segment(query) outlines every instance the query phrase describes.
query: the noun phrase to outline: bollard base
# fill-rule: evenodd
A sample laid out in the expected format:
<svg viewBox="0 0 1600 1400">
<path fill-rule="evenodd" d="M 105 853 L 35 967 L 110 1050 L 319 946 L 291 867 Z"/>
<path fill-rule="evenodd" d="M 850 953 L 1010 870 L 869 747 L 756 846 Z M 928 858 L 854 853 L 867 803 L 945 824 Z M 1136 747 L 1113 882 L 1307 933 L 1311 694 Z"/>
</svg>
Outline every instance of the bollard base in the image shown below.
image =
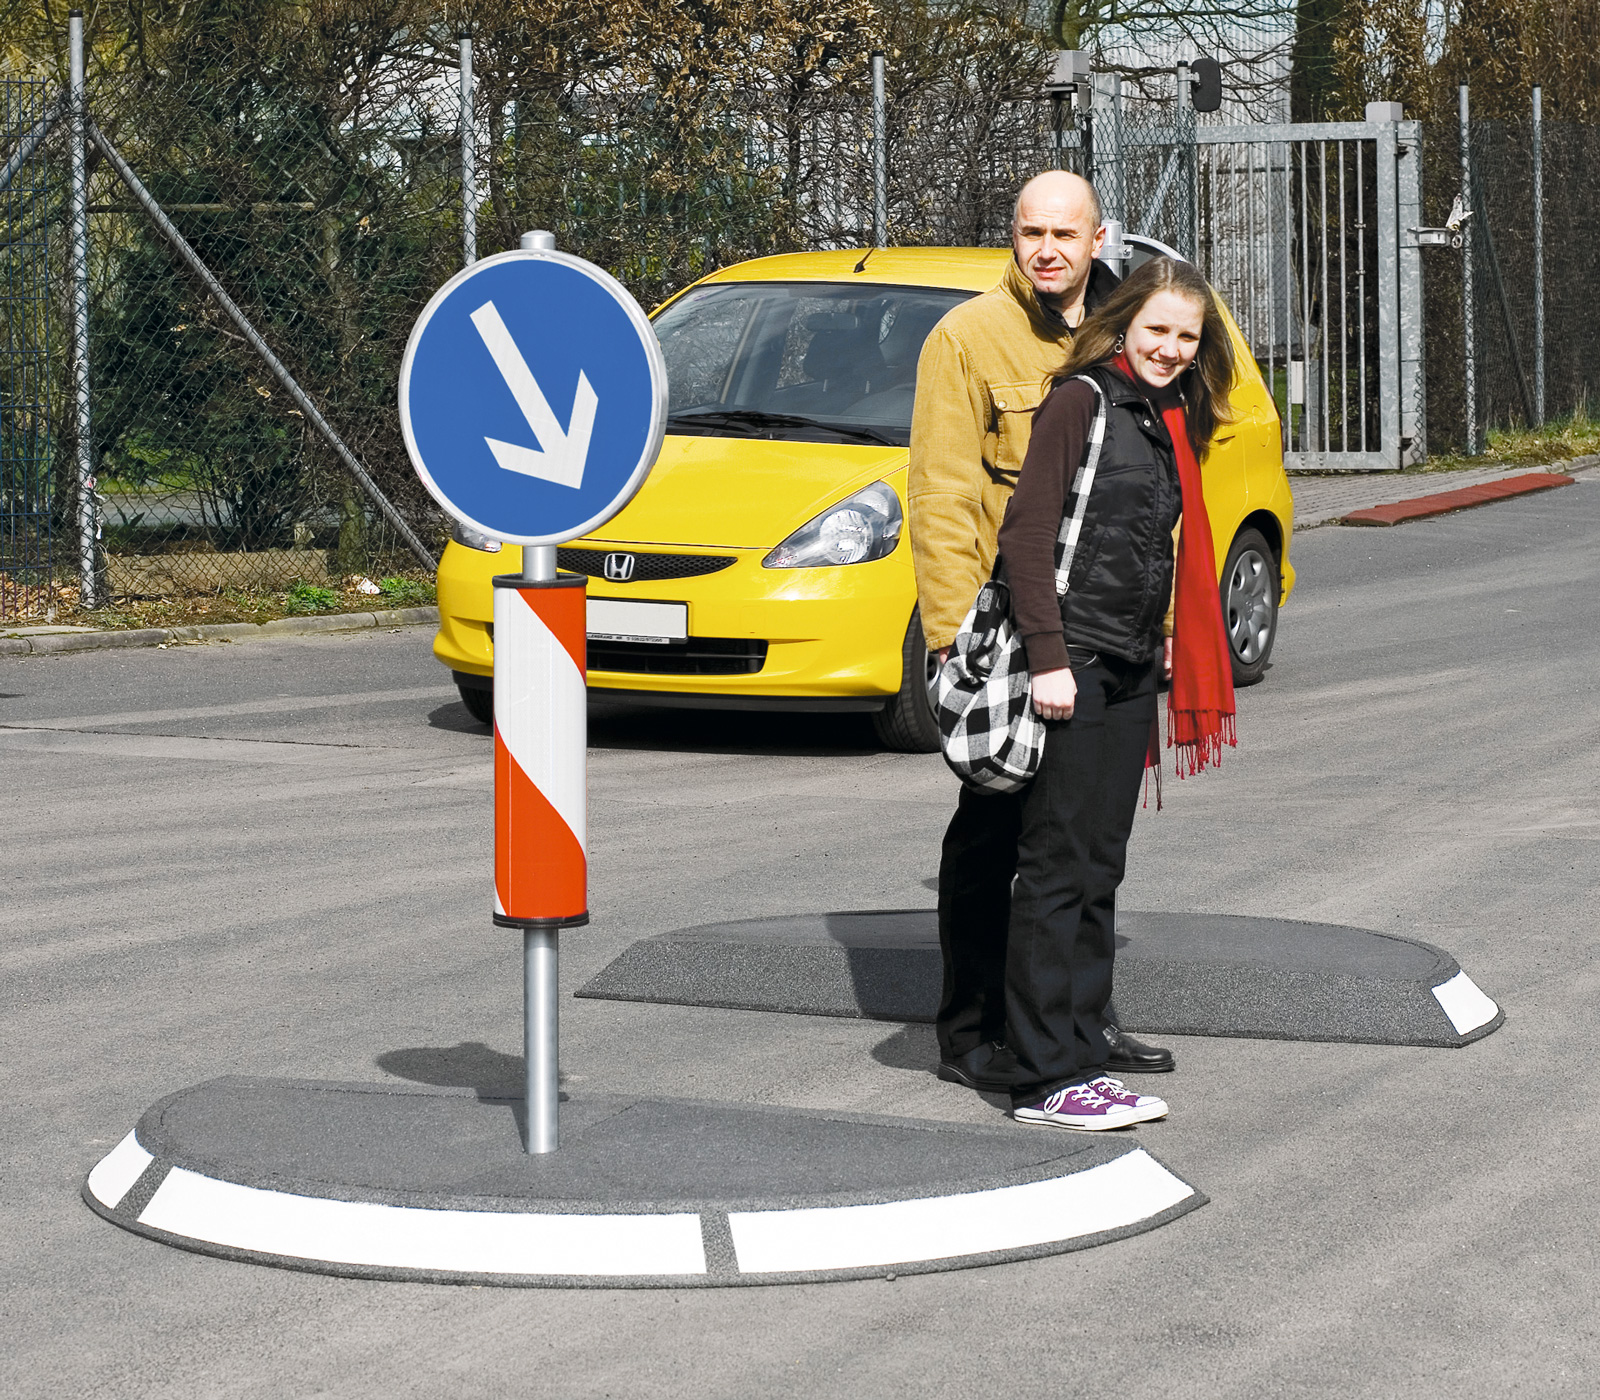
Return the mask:
<svg viewBox="0 0 1600 1400">
<path fill-rule="evenodd" d="M 493 923 L 497 927 L 527 931 L 536 930 L 560 929 L 585 926 L 590 922 L 590 914 L 586 911 L 579 914 L 555 918 L 515 918 L 497 913 L 493 914 Z"/>
<path fill-rule="evenodd" d="M 457 1090 L 229 1077 L 188 1088 L 159 1102 L 89 1175 L 82 1192 L 90 1208 L 119 1226 L 171 1246 L 253 1263 L 332 1274 L 447 1283 L 561 1287 L 696 1287 L 808 1282 L 965 1268 L 1078 1250 L 1155 1228 L 1201 1205 L 1207 1198 L 1151 1156 L 1133 1130 L 1095 1135 L 678 1100 L 589 1095 L 564 1103 L 562 1151 L 530 1158 L 519 1149 L 518 1102 Z"/>
</svg>

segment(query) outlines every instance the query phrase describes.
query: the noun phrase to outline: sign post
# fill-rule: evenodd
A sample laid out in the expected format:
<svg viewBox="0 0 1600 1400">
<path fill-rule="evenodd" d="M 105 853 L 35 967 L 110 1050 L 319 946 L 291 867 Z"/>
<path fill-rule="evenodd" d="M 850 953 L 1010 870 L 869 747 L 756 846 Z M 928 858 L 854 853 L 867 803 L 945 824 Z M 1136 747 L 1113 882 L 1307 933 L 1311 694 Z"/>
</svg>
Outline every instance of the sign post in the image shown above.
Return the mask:
<svg viewBox="0 0 1600 1400">
<path fill-rule="evenodd" d="M 586 797 L 586 577 L 558 571 L 555 546 L 593 530 L 623 508 L 642 484 L 659 452 L 666 418 L 666 374 L 658 343 L 643 311 L 621 285 L 594 265 L 555 250 L 553 234 L 525 233 L 519 249 L 483 260 L 460 272 L 435 294 L 413 328 L 400 373 L 400 413 L 408 453 L 424 485 L 450 514 L 484 535 L 523 546 L 523 572 L 494 578 L 495 779 L 494 923 L 524 932 L 525 1150 L 542 1154 L 558 1147 L 558 931 L 588 923 Z"/>
</svg>

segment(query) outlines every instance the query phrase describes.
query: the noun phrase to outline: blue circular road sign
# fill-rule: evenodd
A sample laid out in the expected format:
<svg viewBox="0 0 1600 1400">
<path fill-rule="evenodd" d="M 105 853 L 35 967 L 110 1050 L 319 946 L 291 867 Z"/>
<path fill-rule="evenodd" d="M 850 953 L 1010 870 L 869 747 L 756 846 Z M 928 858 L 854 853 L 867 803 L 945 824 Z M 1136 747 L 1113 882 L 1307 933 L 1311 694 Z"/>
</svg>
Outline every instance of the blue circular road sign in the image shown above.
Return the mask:
<svg viewBox="0 0 1600 1400">
<path fill-rule="evenodd" d="M 609 274 L 582 259 L 553 250 L 521 249 L 490 256 L 457 274 L 435 294 L 413 327 L 401 370 L 399 401 L 403 435 L 412 463 L 429 492 L 454 517 L 496 539 L 527 545 L 557 544 L 591 531 L 619 511 L 640 487 L 659 453 L 667 414 L 667 379 L 659 343 L 638 302 Z"/>
</svg>

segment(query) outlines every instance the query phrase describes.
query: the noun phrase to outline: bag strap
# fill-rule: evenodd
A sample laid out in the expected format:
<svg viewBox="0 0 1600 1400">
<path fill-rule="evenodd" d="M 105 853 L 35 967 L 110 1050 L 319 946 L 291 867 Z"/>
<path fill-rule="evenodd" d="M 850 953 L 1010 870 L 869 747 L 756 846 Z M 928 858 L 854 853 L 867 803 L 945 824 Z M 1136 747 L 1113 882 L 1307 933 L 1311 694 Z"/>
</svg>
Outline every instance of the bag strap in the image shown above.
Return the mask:
<svg viewBox="0 0 1600 1400">
<path fill-rule="evenodd" d="M 1085 373 L 1073 377 L 1089 384 L 1096 394 L 1096 409 L 1085 451 L 1085 459 L 1071 488 L 1076 501 L 1071 513 L 1064 512 L 1056 543 L 1056 590 L 1058 598 L 1066 594 L 1071 565 L 1078 543 L 1103 444 L 1107 421 L 1107 400 L 1104 390 L 1094 378 Z"/>
</svg>

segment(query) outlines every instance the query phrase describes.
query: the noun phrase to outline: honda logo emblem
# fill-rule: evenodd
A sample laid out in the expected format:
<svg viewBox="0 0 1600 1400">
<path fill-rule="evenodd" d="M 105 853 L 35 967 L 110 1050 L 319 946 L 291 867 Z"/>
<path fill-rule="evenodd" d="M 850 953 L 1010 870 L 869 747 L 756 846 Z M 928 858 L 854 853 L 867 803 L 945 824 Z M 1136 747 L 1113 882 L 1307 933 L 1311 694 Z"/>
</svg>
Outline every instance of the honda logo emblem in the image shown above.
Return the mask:
<svg viewBox="0 0 1600 1400">
<path fill-rule="evenodd" d="M 636 557 L 630 553 L 613 552 L 606 555 L 603 564 L 604 577 L 609 581 L 624 582 L 631 580 L 634 574 L 636 565 Z"/>
</svg>

